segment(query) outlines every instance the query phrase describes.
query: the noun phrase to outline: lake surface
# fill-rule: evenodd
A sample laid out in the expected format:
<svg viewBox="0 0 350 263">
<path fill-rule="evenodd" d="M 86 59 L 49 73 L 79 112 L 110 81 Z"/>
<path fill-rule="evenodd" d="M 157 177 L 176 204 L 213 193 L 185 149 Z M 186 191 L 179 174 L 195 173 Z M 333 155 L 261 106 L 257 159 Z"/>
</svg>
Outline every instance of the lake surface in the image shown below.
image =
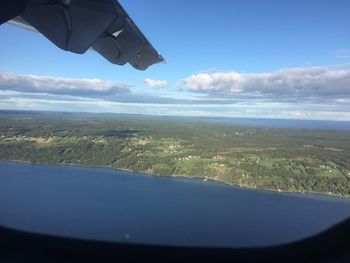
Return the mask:
<svg viewBox="0 0 350 263">
<path fill-rule="evenodd" d="M 287 194 L 243 189 L 212 182 L 206 182 L 181 178 L 165 178 L 108 169 L 51 165 L 38 165 L 0 161 L 0 224 L 19 229 L 65 236 L 93 239 L 156 244 L 237 247 L 276 244 L 297 240 L 316 233 L 350 216 L 350 199 L 319 195 L 306 194 Z"/>
</svg>

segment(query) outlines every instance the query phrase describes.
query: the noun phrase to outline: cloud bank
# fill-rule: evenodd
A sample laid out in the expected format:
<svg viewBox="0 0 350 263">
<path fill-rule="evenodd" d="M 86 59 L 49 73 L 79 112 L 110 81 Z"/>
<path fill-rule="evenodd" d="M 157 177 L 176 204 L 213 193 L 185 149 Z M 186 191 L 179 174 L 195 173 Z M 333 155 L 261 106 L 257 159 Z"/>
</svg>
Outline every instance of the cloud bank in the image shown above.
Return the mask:
<svg viewBox="0 0 350 263">
<path fill-rule="evenodd" d="M 219 95 L 242 96 L 259 98 L 269 98 L 275 100 L 290 98 L 350 98 L 350 69 L 335 70 L 331 70 L 327 68 L 317 67 L 309 68 L 297 68 L 283 69 L 269 73 L 263 73 L 249 74 L 233 72 L 226 72 L 204 73 L 193 75 L 180 81 L 178 87 L 183 90 L 196 93 L 214 94 Z"/>
<path fill-rule="evenodd" d="M 152 88 L 159 89 L 159 88 L 163 88 L 167 86 L 167 81 L 165 80 L 154 80 L 149 78 L 145 78 L 143 82 L 148 86 Z"/>
<path fill-rule="evenodd" d="M 130 93 L 130 86 L 109 81 L 105 81 L 97 79 L 81 79 L 65 78 L 30 75 L 19 75 L 11 73 L 0 72 L 0 90 L 9 90 L 21 92 L 54 94 L 59 95 L 65 95 L 80 96 L 84 97 L 109 95 Z"/>
<path fill-rule="evenodd" d="M 307 68 L 284 69 L 269 73 L 247 74 L 232 72 L 210 72 L 193 75 L 180 81 L 178 85 L 184 92 L 168 89 L 166 93 L 148 89 L 140 90 L 126 84 L 95 79 L 78 79 L 28 75 L 19 75 L 12 73 L 0 73 L 0 109 L 71 111 L 135 113 L 158 115 L 246 117 L 273 118 L 323 119 L 336 120 L 350 120 L 350 66 L 330 69 L 321 67 Z M 150 84 L 159 88 L 165 84 L 152 79 Z"/>
</svg>

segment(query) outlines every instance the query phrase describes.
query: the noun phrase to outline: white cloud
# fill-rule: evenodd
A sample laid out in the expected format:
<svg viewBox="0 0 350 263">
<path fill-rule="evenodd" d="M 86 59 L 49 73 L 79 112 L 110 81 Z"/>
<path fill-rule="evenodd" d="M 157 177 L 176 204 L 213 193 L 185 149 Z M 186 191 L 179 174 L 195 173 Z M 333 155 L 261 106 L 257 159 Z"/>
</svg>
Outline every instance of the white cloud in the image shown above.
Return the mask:
<svg viewBox="0 0 350 263">
<path fill-rule="evenodd" d="M 183 90 L 194 92 L 210 94 L 214 94 L 233 95 L 237 97 L 242 96 L 250 96 L 258 98 L 269 98 L 275 100 L 290 98 L 325 98 L 329 97 L 350 98 L 350 69 L 332 70 L 327 68 L 315 67 L 309 68 L 296 68 L 282 69 L 274 72 L 266 73 L 252 73 L 248 74 L 244 73 L 228 72 L 204 73 L 193 75 L 180 81 L 178 85 Z"/>
<path fill-rule="evenodd" d="M 130 85 L 122 84 L 112 81 L 106 81 L 98 79 L 77 79 L 47 76 L 25 75 L 20 75 L 12 73 L 0 72 L 0 97 L 27 97 L 46 98 L 54 96 L 60 100 L 82 100 L 83 98 L 100 99 L 107 101 L 145 103 L 155 103 L 159 104 L 184 102 L 182 103 L 191 103 L 190 99 L 179 99 L 170 94 L 156 94 L 153 92 L 137 92 L 133 91 Z"/>
<path fill-rule="evenodd" d="M 350 67 L 346 67 L 285 69 L 270 73 L 248 74 L 243 74 L 235 72 L 210 72 L 194 75 L 181 81 L 181 87 L 188 92 L 180 93 L 158 94 L 153 91 L 135 92 L 127 85 L 114 82 L 92 79 L 78 79 L 25 75 L 18 75 L 11 73 L 0 73 L 0 109 L 24 109 L 72 111 L 136 113 L 158 115 L 207 116 L 242 117 L 283 118 L 350 120 Z"/>
<path fill-rule="evenodd" d="M 149 78 L 145 78 L 143 82 L 147 85 L 152 88 L 157 88 L 155 89 L 163 88 L 167 86 L 167 81 L 165 80 L 154 80 Z"/>
<path fill-rule="evenodd" d="M 118 94 L 130 92 L 129 86 L 125 84 L 121 84 L 111 81 L 105 81 L 98 79 L 83 79 L 63 78 L 46 76 L 26 75 L 19 75 L 12 73 L 0 72 L 0 90 L 9 90 L 22 92 L 41 93 L 63 95 L 86 96 L 96 96 Z"/>
<path fill-rule="evenodd" d="M 349 59 L 350 57 L 350 51 L 345 49 L 340 49 L 335 52 L 337 58 L 342 59 Z"/>
<path fill-rule="evenodd" d="M 156 103 L 129 103 L 109 101 L 101 99 L 68 100 L 60 97 L 60 95 L 39 98 L 32 94 L 35 97 L 19 97 L 21 96 L 4 97 L 0 96 L 0 109 L 15 110 L 29 110 L 62 111 L 85 112 L 102 112 L 123 113 L 178 116 L 198 116 L 221 117 L 242 117 L 265 118 L 297 119 L 334 120 L 345 120 L 350 121 L 350 112 L 335 108 L 322 107 L 310 109 L 308 105 L 299 104 L 273 103 L 267 103 L 263 102 L 253 105 L 248 105 L 244 103 L 225 105 L 219 105 L 215 104 L 207 105 L 190 104 L 186 105 L 182 104 L 164 104 L 160 105 Z"/>
</svg>

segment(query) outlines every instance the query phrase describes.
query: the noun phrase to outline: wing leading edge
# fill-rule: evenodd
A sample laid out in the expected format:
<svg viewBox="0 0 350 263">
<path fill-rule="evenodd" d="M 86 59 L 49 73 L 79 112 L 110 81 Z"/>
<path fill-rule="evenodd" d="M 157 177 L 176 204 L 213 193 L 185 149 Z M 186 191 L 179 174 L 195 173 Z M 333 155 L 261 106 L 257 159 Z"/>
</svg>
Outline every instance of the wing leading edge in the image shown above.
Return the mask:
<svg viewBox="0 0 350 263">
<path fill-rule="evenodd" d="M 119 3 L 115 0 L 6 0 L 0 3 L 0 24 L 7 22 L 25 29 L 39 32 L 60 48 L 64 50 L 76 53 L 83 53 L 91 48 L 95 50 L 112 63 L 122 65 L 128 63 L 137 69 L 144 70 L 156 63 L 164 62 L 163 58 L 154 48 L 149 42 Z"/>
</svg>

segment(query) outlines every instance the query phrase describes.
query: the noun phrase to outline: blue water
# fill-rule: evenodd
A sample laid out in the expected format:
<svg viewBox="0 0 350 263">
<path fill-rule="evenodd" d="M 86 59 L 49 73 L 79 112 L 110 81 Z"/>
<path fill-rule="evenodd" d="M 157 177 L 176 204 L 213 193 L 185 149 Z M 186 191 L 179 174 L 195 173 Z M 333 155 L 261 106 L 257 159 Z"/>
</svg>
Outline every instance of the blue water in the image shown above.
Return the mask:
<svg viewBox="0 0 350 263">
<path fill-rule="evenodd" d="M 0 162 L 0 224 L 19 229 L 65 236 L 92 239 L 157 244 L 236 247 L 274 244 L 292 241 L 314 234 L 350 216 L 350 199 L 319 195 L 287 194 L 243 189 L 212 182 L 206 182 L 181 178 L 164 178 L 107 169 L 64 166 L 35 165 L 11 162 Z"/>
</svg>

